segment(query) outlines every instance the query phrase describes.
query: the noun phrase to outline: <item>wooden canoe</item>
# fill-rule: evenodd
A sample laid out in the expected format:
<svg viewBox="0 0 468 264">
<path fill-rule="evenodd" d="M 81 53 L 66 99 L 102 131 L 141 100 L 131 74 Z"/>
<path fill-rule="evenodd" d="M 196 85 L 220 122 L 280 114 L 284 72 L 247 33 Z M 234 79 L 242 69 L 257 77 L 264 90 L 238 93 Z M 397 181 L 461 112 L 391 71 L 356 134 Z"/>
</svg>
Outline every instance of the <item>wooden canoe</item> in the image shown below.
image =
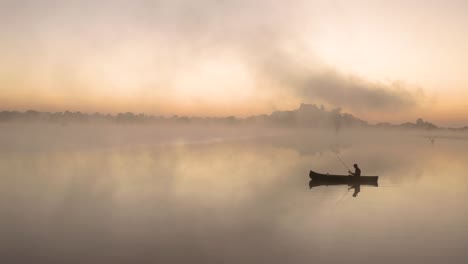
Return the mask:
<svg viewBox="0 0 468 264">
<path fill-rule="evenodd" d="M 311 170 L 309 174 L 310 178 L 318 185 L 338 185 L 343 184 L 352 185 L 356 184 L 367 185 L 378 186 L 378 176 L 360 176 L 358 177 L 346 175 L 341 175 L 323 174 L 315 172 Z"/>
</svg>

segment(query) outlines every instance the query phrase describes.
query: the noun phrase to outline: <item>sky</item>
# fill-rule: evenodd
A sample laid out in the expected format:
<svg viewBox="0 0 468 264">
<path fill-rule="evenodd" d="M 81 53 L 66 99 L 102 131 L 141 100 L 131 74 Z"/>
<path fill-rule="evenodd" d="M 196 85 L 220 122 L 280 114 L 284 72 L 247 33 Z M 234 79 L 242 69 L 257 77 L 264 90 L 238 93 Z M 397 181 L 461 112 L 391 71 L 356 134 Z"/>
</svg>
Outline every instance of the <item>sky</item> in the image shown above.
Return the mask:
<svg viewBox="0 0 468 264">
<path fill-rule="evenodd" d="M 72 111 L 114 113 L 128 111 L 161 115 L 215 116 L 267 114 L 273 111 L 296 109 L 302 103 L 322 104 L 328 108 L 340 107 L 345 111 L 372 122 L 406 122 L 421 117 L 437 124 L 455 126 L 468 125 L 468 26 L 468 1 L 420 1 L 416 0 L 404 1 L 355 0 L 337 1 L 298 0 L 294 1 L 259 0 L 255 1 L 175 0 L 94 1 L 86 0 L 0 0 L 0 110 Z"/>
</svg>

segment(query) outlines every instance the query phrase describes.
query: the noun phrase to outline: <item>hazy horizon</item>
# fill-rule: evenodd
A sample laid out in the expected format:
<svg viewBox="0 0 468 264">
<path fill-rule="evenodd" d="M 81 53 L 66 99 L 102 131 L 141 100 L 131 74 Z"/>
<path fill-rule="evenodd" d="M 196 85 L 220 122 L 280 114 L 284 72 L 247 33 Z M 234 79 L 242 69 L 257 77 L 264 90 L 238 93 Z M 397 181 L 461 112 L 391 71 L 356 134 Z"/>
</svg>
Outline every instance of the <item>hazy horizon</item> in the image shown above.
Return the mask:
<svg viewBox="0 0 468 264">
<path fill-rule="evenodd" d="M 18 121 L 29 122 L 33 121 L 56 122 L 60 123 L 70 121 L 80 122 L 99 121 L 95 118 L 112 118 L 106 121 L 129 121 L 154 122 L 165 120 L 186 119 L 186 121 L 196 121 L 209 120 L 213 122 L 218 122 L 222 125 L 223 120 L 240 121 L 250 121 L 250 125 L 266 125 L 262 122 L 269 120 L 270 124 L 287 125 L 292 129 L 303 127 L 330 128 L 337 130 L 343 125 L 347 128 L 369 126 L 383 126 L 380 128 L 389 128 L 389 125 L 404 128 L 403 126 L 407 124 L 419 124 L 416 128 L 429 130 L 434 129 L 465 129 L 468 125 L 454 126 L 441 126 L 419 117 L 415 120 L 407 120 L 401 123 L 389 122 L 386 120 L 377 120 L 372 122 L 342 111 L 341 107 L 330 109 L 326 109 L 323 105 L 309 104 L 302 104 L 296 108 L 288 111 L 277 111 L 257 115 L 241 116 L 186 116 L 170 115 L 155 115 L 144 113 L 123 112 L 111 113 L 72 111 L 45 112 L 32 109 L 23 111 L 9 110 L 0 111 L 0 122 Z M 82 115 L 85 120 L 76 119 L 76 114 Z M 310 108 L 320 112 L 311 112 Z M 328 124 L 320 123 L 327 120 Z M 288 113 L 288 117 L 283 115 Z M 290 126 L 293 124 L 297 126 Z"/>
</svg>

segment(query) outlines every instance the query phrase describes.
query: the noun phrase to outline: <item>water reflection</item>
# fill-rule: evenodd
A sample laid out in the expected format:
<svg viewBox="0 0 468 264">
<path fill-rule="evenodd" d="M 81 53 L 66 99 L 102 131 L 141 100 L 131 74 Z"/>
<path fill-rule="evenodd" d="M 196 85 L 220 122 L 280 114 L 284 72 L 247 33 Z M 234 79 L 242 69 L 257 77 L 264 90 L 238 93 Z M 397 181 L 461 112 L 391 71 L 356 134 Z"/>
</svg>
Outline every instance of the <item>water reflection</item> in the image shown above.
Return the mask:
<svg viewBox="0 0 468 264">
<path fill-rule="evenodd" d="M 0 210 L 2 217 L 0 224 L 0 256 L 2 263 L 304 263 L 398 263 L 458 263 L 468 257 L 465 247 L 468 242 L 468 208 L 465 203 L 468 198 L 467 142 L 438 140 L 435 152 L 425 138 L 399 134 L 342 134 L 329 136 L 315 132 L 248 140 L 170 144 L 156 146 L 147 144 L 87 148 L 84 144 L 77 147 L 60 143 L 53 148 L 45 147 L 54 137 L 27 138 L 27 143 L 22 149 L 0 148 Z M 368 188 L 360 185 L 348 185 L 326 188 L 324 183 L 311 181 L 307 190 L 304 172 L 314 168 L 337 174 L 344 173 L 335 153 L 337 146 L 344 161 L 355 160 L 365 168 L 365 175 L 380 175 L 380 185 L 399 184 L 399 188 Z M 11 146 L 21 145 L 22 140 L 0 138 L 0 144 Z M 37 147 L 32 152 L 29 143 L 37 141 Z"/>
<path fill-rule="evenodd" d="M 357 196 L 361 189 L 361 184 L 353 184 L 352 186 L 348 188 L 348 190 L 353 189 L 354 189 L 354 192 L 352 196 L 354 197 L 358 197 Z"/>
<path fill-rule="evenodd" d="M 348 186 L 348 191 L 352 189 L 354 189 L 353 197 L 357 197 L 357 196 L 361 191 L 361 185 L 367 185 L 365 184 L 341 184 L 337 183 L 333 184 L 329 184 L 325 182 L 319 182 L 312 180 L 310 180 L 309 183 L 309 189 L 311 189 L 315 187 L 323 186 L 327 186 L 331 185 L 335 186 L 340 185 L 344 185 Z M 366 184 L 369 186 L 373 186 L 377 187 L 377 185 L 370 184 Z"/>
</svg>

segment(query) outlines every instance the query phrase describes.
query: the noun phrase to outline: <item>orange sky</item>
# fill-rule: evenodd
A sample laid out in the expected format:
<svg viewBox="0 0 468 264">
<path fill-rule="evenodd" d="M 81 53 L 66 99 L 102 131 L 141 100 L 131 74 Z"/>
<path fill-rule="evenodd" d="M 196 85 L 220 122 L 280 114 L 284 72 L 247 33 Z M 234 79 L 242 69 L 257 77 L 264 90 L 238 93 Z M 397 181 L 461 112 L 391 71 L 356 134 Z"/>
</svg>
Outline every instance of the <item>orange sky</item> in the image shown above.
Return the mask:
<svg viewBox="0 0 468 264">
<path fill-rule="evenodd" d="M 464 1 L 332 1 L 298 1 L 291 3 L 262 0 L 254 2 L 243 0 L 226 2 L 181 0 L 129 1 L 68 1 L 58 4 L 54 1 L 7 1 L 0 3 L 0 110 L 21 110 L 32 109 L 48 111 L 119 112 L 129 111 L 169 115 L 236 115 L 243 116 L 297 108 L 301 102 L 323 104 L 330 108 L 340 106 L 347 111 L 374 122 L 381 121 L 404 122 L 420 117 L 444 125 L 468 125 L 468 88 L 468 28 L 468 4 Z"/>
</svg>

